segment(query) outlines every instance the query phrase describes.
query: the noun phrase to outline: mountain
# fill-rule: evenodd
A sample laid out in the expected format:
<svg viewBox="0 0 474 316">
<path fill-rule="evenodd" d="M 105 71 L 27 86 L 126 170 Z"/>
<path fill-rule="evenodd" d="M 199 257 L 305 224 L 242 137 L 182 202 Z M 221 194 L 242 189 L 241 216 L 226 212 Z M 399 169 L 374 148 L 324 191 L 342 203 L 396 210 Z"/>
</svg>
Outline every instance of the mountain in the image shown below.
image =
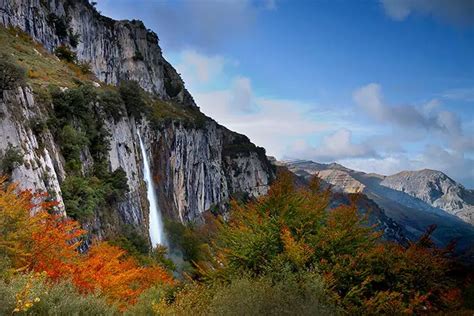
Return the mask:
<svg viewBox="0 0 474 316">
<path fill-rule="evenodd" d="M 474 244 L 474 226 L 462 220 L 472 217 L 472 211 L 467 212 L 471 217 L 466 217 L 464 211 L 472 210 L 472 192 L 467 190 L 439 171 L 425 170 L 409 172 L 402 172 L 392 176 L 385 176 L 372 173 L 368 174 L 363 172 L 352 170 L 336 163 L 324 164 L 301 160 L 299 161 L 286 161 L 280 163 L 299 176 L 307 178 L 317 175 L 335 191 L 350 193 L 362 193 L 377 204 L 387 216 L 404 228 L 409 238 L 415 239 L 422 235 L 430 225 L 435 224 L 437 228 L 433 235 L 435 241 L 440 245 L 445 245 L 453 239 L 457 240 L 460 251 L 468 250 Z"/>
<path fill-rule="evenodd" d="M 266 157 L 265 150 L 252 144 L 246 136 L 232 132 L 201 113 L 176 70 L 163 58 L 157 35 L 145 27 L 141 21 L 117 21 L 100 15 L 88 1 L 52 0 L 0 0 L 0 44 L 1 66 L 10 69 L 20 77 L 14 84 L 6 81 L 0 85 L 0 156 L 4 160 L 13 153 L 20 155 L 22 160 L 9 168 L 10 178 L 22 188 L 47 191 L 59 201 L 59 209 L 78 219 L 98 238 L 120 235 L 130 227 L 148 238 L 149 209 L 142 167 L 143 163 L 138 134 L 142 137 L 149 158 L 160 209 L 170 218 L 184 222 L 199 221 L 203 212 L 210 209 L 224 212 L 231 197 L 237 195 L 259 196 L 266 193 L 276 171 Z"/>
<path fill-rule="evenodd" d="M 384 178 L 380 184 L 384 186 L 395 190 L 404 192 L 425 202 L 432 206 L 443 210 L 471 224 L 474 224 L 474 191 L 466 189 L 443 173 L 439 171 L 426 169 L 418 171 L 404 171 Z"/>
</svg>

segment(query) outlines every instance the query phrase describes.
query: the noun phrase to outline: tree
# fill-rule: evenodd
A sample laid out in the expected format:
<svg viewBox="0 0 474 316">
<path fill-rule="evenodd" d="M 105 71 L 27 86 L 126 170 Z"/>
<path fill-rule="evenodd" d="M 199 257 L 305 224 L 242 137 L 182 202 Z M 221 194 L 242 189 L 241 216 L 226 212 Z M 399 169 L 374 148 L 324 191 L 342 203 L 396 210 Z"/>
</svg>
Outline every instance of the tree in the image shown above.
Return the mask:
<svg viewBox="0 0 474 316">
<path fill-rule="evenodd" d="M 28 271 L 43 273 L 52 281 L 59 282 L 70 279 L 81 293 L 94 293 L 98 291 L 104 295 L 111 303 L 117 303 L 123 308 L 135 303 L 139 295 L 148 288 L 160 284 L 174 284 L 173 278 L 163 267 L 155 265 L 141 266 L 121 248 L 104 243 L 93 243 L 85 254 L 80 253 L 78 249 L 82 242 L 81 237 L 86 233 L 77 222 L 54 212 L 57 202 L 46 202 L 47 194 L 34 194 L 28 191 L 18 193 L 16 185 L 4 186 L 4 179 L 0 179 L 0 204 L 0 252 L 3 268 L 13 272 Z"/>
<path fill-rule="evenodd" d="M 332 209 L 328 208 L 329 192 L 320 190 L 316 179 L 306 188 L 297 188 L 291 175 L 283 173 L 271 188 L 268 195 L 247 204 L 232 203 L 230 222 L 220 221 L 214 249 L 216 259 L 210 267 L 200 266 L 203 277 L 213 283 L 219 280 L 230 280 L 241 275 L 249 275 L 254 278 L 268 277 L 275 282 L 288 278 L 288 274 L 303 275 L 317 271 L 322 275 L 334 298 L 350 314 L 417 313 L 427 311 L 440 311 L 455 307 L 459 302 L 459 292 L 449 274 L 450 267 L 449 250 L 437 249 L 430 240 L 429 233 L 417 243 L 413 243 L 407 248 L 391 243 L 383 242 L 380 238 L 381 234 L 368 225 L 365 217 L 360 216 L 354 203 Z"/>
</svg>

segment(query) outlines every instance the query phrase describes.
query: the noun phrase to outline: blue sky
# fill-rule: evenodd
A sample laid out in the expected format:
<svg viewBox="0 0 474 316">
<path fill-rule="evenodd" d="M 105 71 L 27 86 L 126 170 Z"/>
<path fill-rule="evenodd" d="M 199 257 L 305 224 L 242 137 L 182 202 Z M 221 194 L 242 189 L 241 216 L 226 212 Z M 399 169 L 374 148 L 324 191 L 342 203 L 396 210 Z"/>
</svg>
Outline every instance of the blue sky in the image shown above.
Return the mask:
<svg viewBox="0 0 474 316">
<path fill-rule="evenodd" d="M 281 159 L 309 159 L 321 162 L 336 161 L 361 171 L 391 174 L 399 171 L 427 168 L 441 170 L 471 189 L 474 185 L 474 3 L 470 0 L 397 0 L 332 1 L 248 0 L 237 1 L 191 0 L 170 1 L 120 0 L 99 0 L 97 7 L 103 14 L 118 19 L 140 19 L 158 34 L 165 57 L 177 68 L 202 111 L 227 127 L 247 135 L 257 144 L 266 148 L 268 154 Z"/>
</svg>

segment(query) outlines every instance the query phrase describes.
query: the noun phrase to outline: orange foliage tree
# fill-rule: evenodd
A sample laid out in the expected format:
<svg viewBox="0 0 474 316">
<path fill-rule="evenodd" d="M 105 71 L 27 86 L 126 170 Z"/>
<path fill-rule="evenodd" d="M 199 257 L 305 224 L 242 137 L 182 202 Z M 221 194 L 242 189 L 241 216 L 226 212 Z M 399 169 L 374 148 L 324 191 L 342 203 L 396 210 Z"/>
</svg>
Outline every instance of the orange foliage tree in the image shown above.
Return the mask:
<svg viewBox="0 0 474 316">
<path fill-rule="evenodd" d="M 140 266 L 133 258 L 126 256 L 126 252 L 120 248 L 112 246 L 105 242 L 94 243 L 85 254 L 79 253 L 78 248 L 81 244 L 81 237 L 87 232 L 80 228 L 79 223 L 54 212 L 52 208 L 57 203 L 45 202 L 45 194 L 34 194 L 28 191 L 19 193 L 15 186 L 7 186 L 0 181 L 1 186 L 0 195 L 0 253 L 16 271 L 27 270 L 46 273 L 51 280 L 71 279 L 79 290 L 86 293 L 98 290 L 112 302 L 116 302 L 124 308 L 129 305 L 135 303 L 138 296 L 145 290 L 153 285 L 165 283 L 172 284 L 173 279 L 162 266 Z"/>
</svg>

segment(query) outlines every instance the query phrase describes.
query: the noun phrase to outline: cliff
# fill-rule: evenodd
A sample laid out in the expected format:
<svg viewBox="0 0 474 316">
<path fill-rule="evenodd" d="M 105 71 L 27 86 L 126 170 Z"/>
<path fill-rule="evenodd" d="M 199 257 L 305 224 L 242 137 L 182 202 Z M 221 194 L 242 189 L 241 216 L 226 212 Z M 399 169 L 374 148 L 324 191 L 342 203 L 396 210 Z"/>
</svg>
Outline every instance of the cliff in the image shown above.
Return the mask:
<svg viewBox="0 0 474 316">
<path fill-rule="evenodd" d="M 13 86 L 0 88 L 0 149 L 3 154 L 12 148 L 18 149 L 23 157 L 22 162 L 11 169 L 11 179 L 19 183 L 22 188 L 49 191 L 60 203 L 59 208 L 71 216 L 80 218 L 95 236 L 120 234 L 124 227 L 132 226 L 145 236 L 148 231 L 148 210 L 138 135 L 142 135 L 150 161 L 161 208 L 168 217 L 185 222 L 200 220 L 201 214 L 208 209 L 224 213 L 231 196 L 258 196 L 266 193 L 274 175 L 273 167 L 266 158 L 264 150 L 252 144 L 247 137 L 228 130 L 200 112 L 176 71 L 162 56 L 157 36 L 138 21 L 115 21 L 102 16 L 86 1 L 54 1 L 0 0 L 0 21 L 5 27 L 0 30 L 1 50 L 2 58 L 9 59 L 26 71 L 26 81 Z M 57 59 L 58 47 L 77 55 L 77 60 L 68 63 Z M 135 80 L 142 89 L 131 87 L 122 87 Z M 123 177 L 125 186 L 120 183 Z"/>
</svg>

